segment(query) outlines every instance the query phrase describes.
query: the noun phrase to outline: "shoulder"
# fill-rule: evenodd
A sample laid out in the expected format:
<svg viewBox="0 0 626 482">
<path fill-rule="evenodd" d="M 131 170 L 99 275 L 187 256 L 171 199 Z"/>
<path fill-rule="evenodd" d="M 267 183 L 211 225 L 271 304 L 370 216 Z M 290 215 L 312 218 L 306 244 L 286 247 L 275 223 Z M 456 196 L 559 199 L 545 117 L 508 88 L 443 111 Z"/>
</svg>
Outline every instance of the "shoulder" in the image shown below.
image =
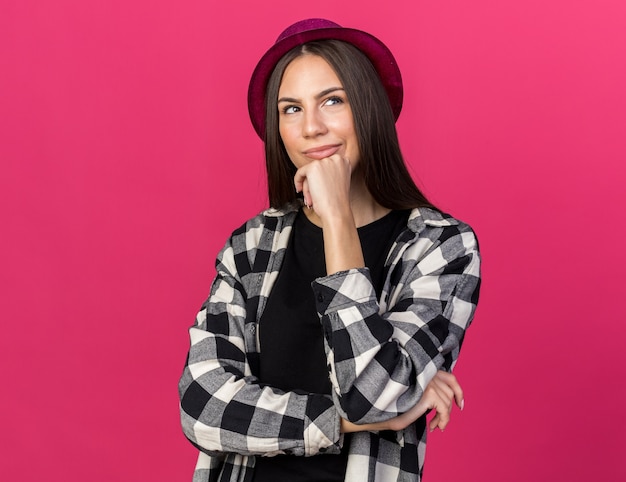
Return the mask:
<svg viewBox="0 0 626 482">
<path fill-rule="evenodd" d="M 433 273 L 439 270 L 448 270 L 451 266 L 477 274 L 480 266 L 480 252 L 477 237 L 470 225 L 448 214 L 429 208 L 417 208 L 412 211 L 408 223 L 408 229 L 403 233 L 404 237 L 400 246 L 402 254 L 402 264 L 408 268 L 417 267 L 419 273 Z"/>
<path fill-rule="evenodd" d="M 263 211 L 250 219 L 233 231 L 226 244 L 218 256 L 218 260 L 236 267 L 237 272 L 250 270 L 259 251 L 264 251 L 270 253 L 278 250 L 286 246 L 298 209 L 297 205 L 288 205 L 280 209 L 271 208 Z"/>
<path fill-rule="evenodd" d="M 279 209 L 272 208 L 266 209 L 247 221 L 232 232 L 231 239 L 231 244 L 242 244 L 250 248 L 259 244 L 262 236 L 278 232 L 292 226 L 299 207 L 295 204 L 291 204 Z"/>
<path fill-rule="evenodd" d="M 401 235 L 390 257 L 395 264 L 394 283 L 399 286 L 411 286 L 415 283 L 421 284 L 425 280 L 438 280 L 433 286 L 441 286 L 443 279 L 440 275 L 458 275 L 465 279 L 479 280 L 481 259 L 476 235 L 469 225 L 445 213 L 429 208 L 416 208 L 410 214 L 406 229 Z M 460 279 L 448 276 L 448 282 L 455 283 Z"/>
<path fill-rule="evenodd" d="M 467 248 L 474 248 L 478 251 L 478 243 L 476 235 L 474 231 L 470 225 L 446 213 L 430 208 L 414 208 L 410 215 L 408 222 L 408 228 L 420 238 L 429 238 L 432 242 L 437 241 L 442 242 L 449 241 L 454 244 L 459 243 Z"/>
</svg>

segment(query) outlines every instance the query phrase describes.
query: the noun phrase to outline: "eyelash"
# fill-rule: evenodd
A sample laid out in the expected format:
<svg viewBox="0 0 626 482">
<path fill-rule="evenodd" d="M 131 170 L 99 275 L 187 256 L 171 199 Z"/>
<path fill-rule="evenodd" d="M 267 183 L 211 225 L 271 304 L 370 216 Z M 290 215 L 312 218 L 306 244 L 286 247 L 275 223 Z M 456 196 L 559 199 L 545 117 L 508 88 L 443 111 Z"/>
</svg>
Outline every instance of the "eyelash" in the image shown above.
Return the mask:
<svg viewBox="0 0 626 482">
<path fill-rule="evenodd" d="M 328 101 L 332 101 L 337 103 L 338 104 L 342 103 L 344 102 L 342 98 L 338 96 L 331 96 L 324 102 L 327 103 Z"/>
<path fill-rule="evenodd" d="M 343 103 L 344 101 L 341 97 L 337 96 L 331 96 L 324 101 L 324 104 L 327 104 L 330 100 L 334 103 L 331 105 L 335 105 Z M 287 115 L 293 113 L 295 112 L 289 112 L 290 109 L 300 109 L 300 107 L 299 106 L 291 105 L 287 105 L 282 109 L 282 113 Z"/>
<path fill-rule="evenodd" d="M 299 107 L 292 105 L 287 105 L 282 109 L 282 113 L 285 114 L 290 114 L 294 112 L 289 112 L 290 109 L 299 109 Z"/>
</svg>

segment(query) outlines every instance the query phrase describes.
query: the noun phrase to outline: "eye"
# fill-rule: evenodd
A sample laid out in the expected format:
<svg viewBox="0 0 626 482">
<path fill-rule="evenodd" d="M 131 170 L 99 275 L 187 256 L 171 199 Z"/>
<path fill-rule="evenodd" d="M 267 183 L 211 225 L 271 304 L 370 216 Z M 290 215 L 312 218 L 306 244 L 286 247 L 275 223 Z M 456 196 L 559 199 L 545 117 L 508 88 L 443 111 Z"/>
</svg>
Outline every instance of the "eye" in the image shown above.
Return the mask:
<svg viewBox="0 0 626 482">
<path fill-rule="evenodd" d="M 300 111 L 300 107 L 293 105 L 287 105 L 281 109 L 283 114 L 292 114 L 296 113 Z"/>
<path fill-rule="evenodd" d="M 325 105 L 334 105 L 343 103 L 344 101 L 341 97 L 337 96 L 332 96 L 325 100 Z"/>
</svg>

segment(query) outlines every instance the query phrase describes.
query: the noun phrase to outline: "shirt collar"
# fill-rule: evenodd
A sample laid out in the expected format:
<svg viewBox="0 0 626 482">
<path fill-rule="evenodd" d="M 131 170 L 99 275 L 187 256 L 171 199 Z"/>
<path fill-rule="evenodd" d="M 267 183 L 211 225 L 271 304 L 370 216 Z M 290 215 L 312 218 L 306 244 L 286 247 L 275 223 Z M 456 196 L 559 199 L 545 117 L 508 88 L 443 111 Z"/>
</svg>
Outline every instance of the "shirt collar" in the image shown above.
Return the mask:
<svg viewBox="0 0 626 482">
<path fill-rule="evenodd" d="M 425 226 L 438 227 L 450 226 L 459 224 L 458 220 L 455 219 L 449 215 L 428 207 L 414 208 L 411 212 L 408 221 L 408 227 L 416 233 L 421 232 Z M 297 212 L 301 207 L 301 201 L 295 201 L 279 209 L 273 208 L 269 208 L 262 213 L 269 217 L 279 217 L 290 213 Z"/>
<path fill-rule="evenodd" d="M 408 224 L 409 228 L 416 233 L 421 232 L 425 226 L 438 227 L 450 226 L 459 224 L 458 220 L 455 219 L 449 215 L 431 208 L 423 207 L 413 209 L 409 217 Z"/>
</svg>

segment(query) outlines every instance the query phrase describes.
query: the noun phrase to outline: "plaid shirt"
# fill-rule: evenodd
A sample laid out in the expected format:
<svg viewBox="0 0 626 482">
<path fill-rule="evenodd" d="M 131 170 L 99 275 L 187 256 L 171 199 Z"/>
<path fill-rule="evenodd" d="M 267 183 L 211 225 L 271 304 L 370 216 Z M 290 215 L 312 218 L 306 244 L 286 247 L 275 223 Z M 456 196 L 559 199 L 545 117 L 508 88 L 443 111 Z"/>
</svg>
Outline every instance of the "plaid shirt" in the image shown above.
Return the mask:
<svg viewBox="0 0 626 482">
<path fill-rule="evenodd" d="M 476 237 L 468 225 L 428 208 L 413 209 L 406 228 L 395 241 L 386 260 L 386 275 L 382 295 L 377 301 L 367 268 L 348 270 L 317 279 L 312 285 L 324 335 L 332 395 L 282 391 L 259 383 L 257 378 L 259 358 L 258 322 L 280 269 L 296 213 L 296 208 L 265 211 L 234 232 L 216 261 L 217 276 L 190 332 L 191 346 L 179 385 L 182 429 L 189 440 L 201 451 L 194 475 L 194 482 L 252 481 L 255 456 L 285 454 L 304 456 L 340 452 L 344 438 L 339 429 L 341 417 L 356 423 L 381 422 L 413 408 L 438 369 L 451 370 L 458 356 L 465 331 L 474 315 L 480 284 L 480 261 Z M 426 445 L 426 416 L 402 431 L 358 432 L 350 436 L 346 481 L 361 482 L 420 481 Z"/>
</svg>

